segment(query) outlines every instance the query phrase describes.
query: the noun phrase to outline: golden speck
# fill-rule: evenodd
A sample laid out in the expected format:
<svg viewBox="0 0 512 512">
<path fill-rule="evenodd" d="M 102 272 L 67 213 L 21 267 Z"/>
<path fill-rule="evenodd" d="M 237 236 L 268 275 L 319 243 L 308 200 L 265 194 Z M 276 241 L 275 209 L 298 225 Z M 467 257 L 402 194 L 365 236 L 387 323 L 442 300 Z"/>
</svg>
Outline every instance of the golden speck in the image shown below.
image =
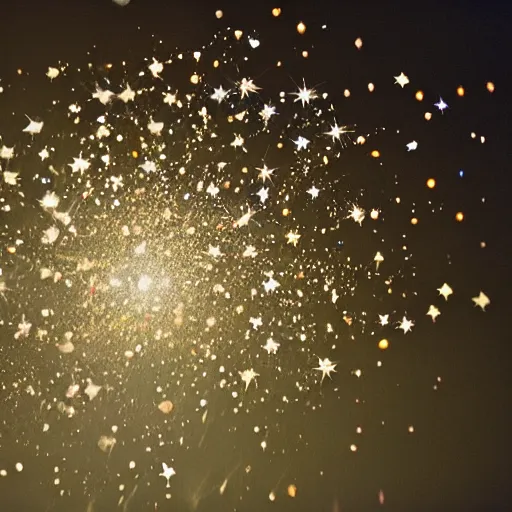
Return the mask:
<svg viewBox="0 0 512 512">
<path fill-rule="evenodd" d="M 240 40 L 243 34 L 244 33 L 240 30 L 235 30 L 234 35 L 235 33 L 235 38 L 238 40 Z"/>
<path fill-rule="evenodd" d="M 23 70 L 20 68 L 17 69 L 17 74 L 20 75 L 23 73 Z"/>
<path fill-rule="evenodd" d="M 356 452 L 357 450 L 357 446 L 355 444 L 351 444 L 350 446 L 350 450 L 353 452 Z"/>
<path fill-rule="evenodd" d="M 231 184 L 230 181 L 225 181 L 223 184 L 223 188 L 227 190 L 228 189 L 229 189 Z"/>
<path fill-rule="evenodd" d="M 297 490 L 296 486 L 294 484 L 290 484 L 287 489 L 288 496 L 292 497 L 293 498 L 296 496 Z"/>
<path fill-rule="evenodd" d="M 460 97 L 464 96 L 465 92 L 464 88 L 461 86 L 460 85 L 457 89 L 457 93 Z"/>
<path fill-rule="evenodd" d="M 432 189 L 436 186 L 436 182 L 434 178 L 429 178 L 426 183 L 428 188 Z"/>
<path fill-rule="evenodd" d="M 493 82 L 487 82 L 486 86 L 487 90 L 491 93 L 493 93 L 495 89 L 495 86 Z"/>
<path fill-rule="evenodd" d="M 408 432 L 411 433 L 415 432 L 414 431 L 414 426 L 410 425 L 408 428 Z"/>
<path fill-rule="evenodd" d="M 428 121 L 432 118 L 432 114 L 430 112 L 426 112 L 424 116 L 426 118 L 424 119 Z"/>
<path fill-rule="evenodd" d="M 348 98 L 349 96 L 350 98 L 350 94 L 351 94 L 349 90 L 347 89 L 345 89 L 344 92 L 344 97 Z"/>
<path fill-rule="evenodd" d="M 283 148 L 283 144 L 282 142 L 278 142 L 277 147 L 278 149 L 282 149 Z"/>
<path fill-rule="evenodd" d="M 361 136 L 358 136 L 357 141 L 356 139 L 357 144 L 363 145 L 366 141 L 365 137 Z"/>
<path fill-rule="evenodd" d="M 219 61 L 217 60 L 216 59 L 213 63 L 213 67 L 216 68 L 220 67 L 219 66 Z"/>
<path fill-rule="evenodd" d="M 304 50 L 302 53 L 302 57 L 304 58 L 308 58 L 309 54 L 307 50 Z"/>
<path fill-rule="evenodd" d="M 280 16 L 281 12 L 281 9 L 279 8 L 273 8 L 272 10 L 272 14 L 275 18 L 276 17 Z"/>
<path fill-rule="evenodd" d="M 11 254 L 15 254 L 16 252 L 16 248 L 15 246 L 11 246 L 7 248 L 7 252 Z"/>
<path fill-rule="evenodd" d="M 131 154 L 133 158 L 138 158 L 138 152 L 135 150 L 133 150 Z"/>
<path fill-rule="evenodd" d="M 282 215 L 284 216 L 288 216 L 290 214 L 290 210 L 288 208 L 284 208 L 282 211 Z"/>
<path fill-rule="evenodd" d="M 304 34 L 306 30 L 306 26 L 303 22 L 299 22 L 297 26 L 297 32 L 302 35 L 303 34 Z"/>
<path fill-rule="evenodd" d="M 417 225 L 418 223 L 418 219 L 415 217 L 414 216 L 411 220 L 411 224 L 413 225 Z"/>
<path fill-rule="evenodd" d="M 190 78 L 190 82 L 195 85 L 199 84 L 200 78 L 195 72 Z"/>
<path fill-rule="evenodd" d="M 485 248 L 486 247 L 486 243 L 487 242 L 484 241 L 480 242 L 480 246 L 481 248 Z"/>
<path fill-rule="evenodd" d="M 369 83 L 368 86 L 368 88 L 369 92 L 373 92 L 375 88 L 374 84 L 373 83 Z"/>
<path fill-rule="evenodd" d="M 371 156 L 374 158 L 379 158 L 380 156 L 380 152 L 378 150 L 374 150 L 371 152 Z"/>
<path fill-rule="evenodd" d="M 217 19 L 221 19 L 223 16 L 223 11 L 221 10 L 217 10 L 215 14 Z"/>
<path fill-rule="evenodd" d="M 389 343 L 387 339 L 383 339 L 379 341 L 378 345 L 379 349 L 384 350 L 385 350 L 389 347 Z"/>
<path fill-rule="evenodd" d="M 373 220 L 377 220 L 379 216 L 379 210 L 375 209 L 373 209 L 370 214 L 371 219 Z"/>
<path fill-rule="evenodd" d="M 456 221 L 461 222 L 464 220 L 464 214 L 461 212 L 457 212 L 455 216 Z"/>
<path fill-rule="evenodd" d="M 357 38 L 354 43 L 357 49 L 361 49 L 363 45 L 363 42 L 361 38 Z"/>
<path fill-rule="evenodd" d="M 416 100 L 421 101 L 424 99 L 424 93 L 420 90 L 416 92 L 415 96 Z"/>
<path fill-rule="evenodd" d="M 248 173 L 248 169 L 247 167 L 243 167 L 242 169 L 242 173 L 246 173 L 244 174 Z"/>
</svg>

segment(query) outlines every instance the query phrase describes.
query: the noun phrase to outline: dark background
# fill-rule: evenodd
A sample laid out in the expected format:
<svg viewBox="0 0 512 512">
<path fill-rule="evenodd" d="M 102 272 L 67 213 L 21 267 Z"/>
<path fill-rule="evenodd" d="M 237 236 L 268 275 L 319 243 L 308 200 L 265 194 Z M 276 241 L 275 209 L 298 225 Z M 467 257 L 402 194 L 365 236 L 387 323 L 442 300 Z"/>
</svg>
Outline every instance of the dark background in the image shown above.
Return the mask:
<svg viewBox="0 0 512 512">
<path fill-rule="evenodd" d="M 414 179 L 423 184 L 436 168 L 450 169 L 438 197 L 453 214 L 461 208 L 467 217 L 462 226 L 441 222 L 422 227 L 412 242 L 419 259 L 418 290 L 435 287 L 446 279 L 463 299 L 446 307 L 442 327 L 425 323 L 386 361 L 385 378 L 369 384 L 366 399 L 372 403 L 366 413 L 375 426 L 366 432 L 364 446 L 355 457 L 347 457 L 347 440 L 339 437 L 340 429 L 353 420 L 344 413 L 347 396 L 327 394 L 313 420 L 289 413 L 287 438 L 292 446 L 299 433 L 308 441 L 288 461 L 286 456 L 266 469 L 277 478 L 292 465 L 299 493 L 297 499 L 268 503 L 268 485 L 258 486 L 258 474 L 251 475 L 251 491 L 236 510 L 378 511 L 377 490 L 385 490 L 385 511 L 511 511 L 512 475 L 510 436 L 510 297 L 510 88 L 506 80 L 510 73 L 511 9 L 500 2 L 452 2 L 448 5 L 412 2 L 284 2 L 274 5 L 264 2 L 172 2 L 134 0 L 123 9 L 108 0 L 13 2 L 0 8 L 0 73 L 6 84 L 18 68 L 40 74 L 56 62 L 87 61 L 86 52 L 91 52 L 95 62 L 142 60 L 154 48 L 197 47 L 210 40 L 211 34 L 223 25 L 257 30 L 266 41 L 264 50 L 272 61 L 304 45 L 311 49 L 306 82 L 321 78 L 327 89 L 360 89 L 363 83 L 388 80 L 362 110 L 346 111 L 346 117 L 369 127 L 408 124 L 392 76 L 404 71 L 418 87 L 434 98 L 440 92 L 449 106 L 464 100 L 464 108 L 452 113 L 451 125 L 440 126 L 436 138 L 437 149 L 418 162 Z M 85 510 L 88 502 L 80 499 L 82 483 L 78 476 L 72 488 L 77 501 L 62 506 L 53 489 L 38 484 L 52 476 L 31 469 L 0 482 L 0 511 Z M 18 447 L 15 439 L 4 434 L 0 440 L 0 461 L 15 461 Z M 471 306 L 469 299 L 482 289 L 493 301 L 485 314 Z M 221 424 L 216 446 L 201 457 L 217 459 L 226 455 L 230 445 L 223 445 Z M 450 254 L 451 269 L 428 266 L 433 254 Z M 184 503 L 153 498 L 166 510 L 186 510 Z M 487 143 L 479 147 L 466 136 L 472 131 L 486 135 Z M 357 36 L 364 39 L 363 55 L 353 56 L 352 46 Z M 302 40 L 294 28 L 301 19 L 309 28 Z M 284 10 L 278 21 L 273 19 L 269 10 L 278 5 Z M 467 90 L 465 99 L 457 99 L 455 90 L 461 83 Z M 489 79 L 497 85 L 492 97 L 484 87 Z M 466 169 L 463 185 L 454 171 L 457 167 Z M 221 503 L 211 502 L 204 510 L 224 510 Z M 443 378 L 438 392 L 431 390 L 438 376 Z M 384 432 L 376 427 L 384 416 L 388 427 Z M 213 16 L 216 8 L 225 11 L 221 21 Z M 427 145 L 431 131 L 417 136 Z M 415 435 L 406 435 L 408 424 L 415 425 Z M 146 510 L 148 502 L 133 506 L 134 510 Z M 66 452 L 55 439 L 55 453 Z M 404 192 L 415 184 L 401 181 Z M 330 30 L 326 33 L 318 29 L 325 22 Z M 479 241 L 486 240 L 486 250 L 479 249 Z M 37 443 L 37 432 L 26 443 Z M 313 479 L 322 468 L 324 476 Z M 423 200 L 417 188 L 418 205 Z M 68 456 L 89 456 L 75 452 Z"/>
</svg>

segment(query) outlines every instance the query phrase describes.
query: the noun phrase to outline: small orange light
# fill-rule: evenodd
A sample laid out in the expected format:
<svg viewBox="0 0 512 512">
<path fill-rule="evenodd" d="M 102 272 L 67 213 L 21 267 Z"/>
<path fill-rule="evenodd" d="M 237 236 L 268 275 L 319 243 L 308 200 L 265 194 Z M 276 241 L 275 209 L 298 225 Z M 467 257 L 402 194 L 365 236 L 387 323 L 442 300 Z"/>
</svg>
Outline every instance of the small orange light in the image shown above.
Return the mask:
<svg viewBox="0 0 512 512">
<path fill-rule="evenodd" d="M 273 8 L 272 10 L 272 14 L 275 18 L 276 17 L 280 16 L 281 12 L 281 9 L 279 8 Z"/>
<path fill-rule="evenodd" d="M 411 224 L 413 225 L 417 225 L 418 223 L 418 219 L 415 217 L 414 216 L 411 220 Z"/>
<path fill-rule="evenodd" d="M 297 26 L 297 32 L 302 35 L 304 34 L 306 30 L 306 26 L 303 22 L 299 22 Z"/>
<path fill-rule="evenodd" d="M 457 212 L 455 217 L 457 222 L 462 222 L 464 218 L 464 214 L 461 212 Z"/>
<path fill-rule="evenodd" d="M 416 100 L 421 101 L 424 99 L 424 93 L 420 90 L 416 92 L 415 96 Z"/>
<path fill-rule="evenodd" d="M 495 86 L 493 82 L 487 82 L 486 86 L 487 90 L 491 93 L 493 93 L 495 89 Z"/>
<path fill-rule="evenodd" d="M 464 88 L 461 86 L 460 85 L 457 89 L 457 93 L 460 97 L 464 96 L 465 92 Z"/>
<path fill-rule="evenodd" d="M 389 343 L 387 339 L 383 339 L 379 341 L 378 345 L 379 349 L 384 350 L 385 350 L 389 347 Z"/>
<path fill-rule="evenodd" d="M 378 150 L 374 150 L 371 152 L 371 156 L 375 158 L 379 158 L 380 156 L 380 152 Z"/>
<path fill-rule="evenodd" d="M 435 188 L 436 184 L 436 183 L 435 179 L 431 178 L 429 178 L 426 183 L 428 188 L 432 189 Z"/>
<path fill-rule="evenodd" d="M 138 152 L 135 150 L 133 150 L 132 153 L 131 152 L 133 158 L 138 158 Z"/>
<path fill-rule="evenodd" d="M 293 498 L 296 496 L 297 490 L 296 486 L 294 484 L 290 484 L 287 489 L 288 495 L 289 496 Z"/>
<path fill-rule="evenodd" d="M 290 214 L 290 210 L 288 208 L 284 208 L 282 211 L 282 215 L 284 216 L 288 216 Z"/>
</svg>

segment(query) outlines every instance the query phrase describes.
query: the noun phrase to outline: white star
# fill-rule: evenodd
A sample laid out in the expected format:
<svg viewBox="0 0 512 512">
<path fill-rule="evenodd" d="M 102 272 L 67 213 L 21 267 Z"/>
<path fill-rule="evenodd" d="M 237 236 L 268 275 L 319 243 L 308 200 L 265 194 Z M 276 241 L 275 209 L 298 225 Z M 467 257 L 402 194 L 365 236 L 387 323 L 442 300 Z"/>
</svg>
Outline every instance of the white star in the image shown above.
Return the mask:
<svg viewBox="0 0 512 512">
<path fill-rule="evenodd" d="M 427 311 L 426 315 L 431 316 L 433 322 L 437 321 L 436 320 L 436 317 L 440 315 L 441 314 L 438 308 L 433 305 L 430 305 L 429 308 L 428 313 Z"/>
<path fill-rule="evenodd" d="M 175 103 L 177 102 L 177 94 L 173 94 L 168 92 L 164 93 L 162 93 L 165 99 L 162 101 L 170 106 Z"/>
<path fill-rule="evenodd" d="M 277 169 L 268 169 L 266 165 L 265 164 L 263 168 L 257 168 L 255 169 L 261 172 L 258 174 L 258 178 L 261 178 L 264 184 L 267 177 L 271 182 L 271 174 Z"/>
<path fill-rule="evenodd" d="M 243 372 L 239 372 L 240 375 L 243 382 L 244 381 L 245 383 L 245 390 L 247 390 L 252 380 L 253 380 L 260 375 L 255 372 L 252 368 L 249 370 L 244 370 Z"/>
<path fill-rule="evenodd" d="M 296 141 L 292 141 L 296 144 L 297 147 L 297 150 L 306 149 L 308 144 L 311 142 L 307 139 L 301 136 L 300 135 Z"/>
<path fill-rule="evenodd" d="M 317 198 L 320 190 L 318 189 L 313 185 L 307 192 L 308 193 L 313 197 L 311 198 Z"/>
<path fill-rule="evenodd" d="M 23 129 L 23 132 L 30 133 L 31 135 L 38 134 L 40 133 L 43 127 L 44 122 L 37 122 L 32 120 L 27 116 L 26 116 L 29 121 L 29 122 L 28 126 Z"/>
<path fill-rule="evenodd" d="M 261 203 L 263 204 L 268 198 L 268 190 L 270 189 L 262 187 L 257 193 L 257 194 L 260 198 Z"/>
<path fill-rule="evenodd" d="M 253 328 L 253 329 L 257 330 L 259 326 L 262 326 L 263 324 L 261 317 L 256 318 L 252 317 L 251 317 L 249 321 L 252 324 Z"/>
<path fill-rule="evenodd" d="M 49 153 L 47 149 L 45 147 L 43 150 L 38 153 L 38 157 L 39 155 L 42 161 L 43 161 L 48 158 L 49 158 Z"/>
<path fill-rule="evenodd" d="M 93 99 L 97 99 L 104 105 L 108 104 L 115 95 L 114 93 L 108 90 L 102 90 L 101 88 L 97 87 L 96 86 L 96 91 L 92 94 Z"/>
<path fill-rule="evenodd" d="M 318 98 L 318 97 L 315 90 L 313 89 L 307 89 L 304 81 L 304 88 L 302 89 L 301 90 L 299 86 L 299 92 L 295 93 L 290 93 L 297 96 L 297 97 L 294 101 L 294 102 L 301 101 L 302 103 L 303 108 L 307 102 L 308 105 L 310 101 L 310 100 Z"/>
<path fill-rule="evenodd" d="M 124 102 L 127 103 L 134 100 L 135 96 L 135 91 L 132 90 L 128 84 L 127 84 L 126 88 L 122 93 L 118 94 L 118 98 Z"/>
<path fill-rule="evenodd" d="M 208 187 L 206 191 L 209 194 L 213 197 L 214 197 L 219 193 L 220 189 L 217 186 L 216 187 L 212 181 Z"/>
<path fill-rule="evenodd" d="M 287 235 L 286 233 L 287 243 L 289 244 L 293 244 L 295 248 L 296 247 L 299 239 L 300 239 L 301 235 L 298 234 L 298 233 L 290 231 Z"/>
<path fill-rule="evenodd" d="M 261 116 L 265 123 L 267 123 L 273 115 L 276 115 L 275 109 L 276 107 L 268 105 L 264 105 L 264 107 L 259 113 L 260 117 Z"/>
<path fill-rule="evenodd" d="M 212 99 L 216 101 L 220 104 L 225 98 L 229 91 L 224 90 L 221 85 L 218 89 L 214 88 L 214 93 L 210 96 L 211 98 Z"/>
<path fill-rule="evenodd" d="M 483 311 L 485 311 L 486 306 L 488 306 L 491 302 L 489 298 L 481 291 L 480 292 L 478 297 L 473 297 L 472 300 L 475 304 L 475 306 L 480 306 Z"/>
<path fill-rule="evenodd" d="M 362 223 L 365 217 L 365 211 L 355 205 L 353 205 L 353 209 L 352 210 L 347 218 L 352 218 L 355 222 L 360 224 L 362 227 Z"/>
<path fill-rule="evenodd" d="M 163 63 L 158 62 L 153 56 L 153 62 L 148 67 L 152 74 L 154 78 L 162 78 L 158 75 L 163 71 Z"/>
<path fill-rule="evenodd" d="M 419 144 L 415 141 L 409 142 L 406 146 L 408 150 L 408 151 L 412 151 L 417 149 L 418 145 Z"/>
<path fill-rule="evenodd" d="M 386 315 L 379 315 L 379 322 L 381 326 L 384 326 L 389 324 L 389 314 L 384 314 Z"/>
<path fill-rule="evenodd" d="M 245 250 L 242 255 L 244 258 L 250 257 L 254 258 L 258 254 L 254 246 L 247 246 Z"/>
<path fill-rule="evenodd" d="M 337 365 L 337 363 L 333 363 L 327 358 L 323 359 L 319 358 L 319 367 L 313 369 L 323 372 L 322 373 L 322 377 L 321 381 L 322 383 L 326 375 L 330 378 L 331 378 L 331 372 L 337 373 L 336 372 L 335 368 Z"/>
<path fill-rule="evenodd" d="M 276 354 L 280 344 L 276 342 L 271 338 L 268 338 L 265 345 L 263 347 L 268 353 L 269 354 Z"/>
<path fill-rule="evenodd" d="M 81 157 L 72 159 L 74 160 L 73 164 L 68 164 L 72 169 L 73 174 L 74 173 L 80 171 L 82 175 L 84 171 L 85 171 L 90 167 L 90 163 L 86 160 Z"/>
<path fill-rule="evenodd" d="M 399 84 L 402 88 L 406 85 L 409 84 L 409 80 L 407 76 L 402 72 L 401 73 L 399 76 L 395 77 L 395 84 Z"/>
<path fill-rule="evenodd" d="M 412 330 L 412 328 L 414 325 L 413 321 L 409 320 L 404 316 L 397 329 L 402 329 L 404 333 L 405 334 L 410 331 Z"/>
<path fill-rule="evenodd" d="M 208 254 L 211 256 L 215 258 L 221 257 L 223 254 L 218 246 L 216 247 L 209 245 L 209 249 Z"/>
<path fill-rule="evenodd" d="M 273 291 L 280 286 L 279 282 L 278 282 L 272 278 L 274 277 L 269 277 L 269 280 L 265 282 L 263 282 L 263 286 L 264 286 L 266 292 Z"/>
<path fill-rule="evenodd" d="M 17 182 L 19 173 L 17 172 L 4 171 L 3 174 L 4 182 L 8 184 L 9 185 L 17 185 Z"/>
<path fill-rule="evenodd" d="M 166 488 L 170 487 L 169 480 L 170 478 L 176 474 L 175 470 L 171 467 L 169 467 L 164 463 L 162 463 L 163 472 L 158 475 L 163 477 L 167 479 L 167 483 Z"/>
<path fill-rule="evenodd" d="M 262 88 L 256 86 L 253 82 L 253 80 L 248 80 L 244 77 L 241 82 L 239 87 L 241 92 L 241 98 L 243 99 L 244 97 L 249 95 L 249 93 L 255 93 Z"/>
<path fill-rule="evenodd" d="M 12 159 L 14 156 L 14 147 L 8 148 L 4 144 L 0 150 L 0 158 L 8 160 Z"/>
<path fill-rule="evenodd" d="M 244 138 L 240 135 L 235 134 L 235 139 L 231 143 L 230 145 L 234 147 L 242 147 L 244 144 Z"/>
<path fill-rule="evenodd" d="M 444 102 L 442 98 L 441 97 L 439 103 L 434 104 L 442 113 L 447 107 L 448 109 L 448 105 Z"/>
<path fill-rule="evenodd" d="M 345 133 L 353 132 L 355 130 L 350 130 L 346 129 L 349 127 L 345 126 L 339 127 L 336 122 L 333 127 L 332 125 L 330 132 L 326 132 L 323 134 L 331 136 L 333 140 L 337 139 L 340 140 L 341 135 Z"/>
<path fill-rule="evenodd" d="M 439 295 L 442 295 L 447 301 L 449 295 L 453 294 L 453 291 L 451 287 L 446 283 L 444 283 L 441 288 L 437 289 L 439 293 Z"/>
</svg>

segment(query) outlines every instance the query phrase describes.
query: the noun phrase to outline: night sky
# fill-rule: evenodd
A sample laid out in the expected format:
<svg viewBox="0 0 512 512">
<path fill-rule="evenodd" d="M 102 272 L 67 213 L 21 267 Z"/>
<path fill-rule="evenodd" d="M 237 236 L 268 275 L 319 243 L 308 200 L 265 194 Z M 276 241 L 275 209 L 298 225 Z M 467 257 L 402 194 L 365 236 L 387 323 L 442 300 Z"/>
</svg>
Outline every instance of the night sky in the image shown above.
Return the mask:
<svg viewBox="0 0 512 512">
<path fill-rule="evenodd" d="M 392 2 L 184 2 L 133 0 L 123 7 L 109 0 L 11 2 L 0 14 L 0 511 L 320 511 L 506 511 L 512 508 L 510 445 L 510 263 L 510 105 L 509 86 L 512 10 L 495 2 L 452 2 L 451 6 Z"/>
</svg>

